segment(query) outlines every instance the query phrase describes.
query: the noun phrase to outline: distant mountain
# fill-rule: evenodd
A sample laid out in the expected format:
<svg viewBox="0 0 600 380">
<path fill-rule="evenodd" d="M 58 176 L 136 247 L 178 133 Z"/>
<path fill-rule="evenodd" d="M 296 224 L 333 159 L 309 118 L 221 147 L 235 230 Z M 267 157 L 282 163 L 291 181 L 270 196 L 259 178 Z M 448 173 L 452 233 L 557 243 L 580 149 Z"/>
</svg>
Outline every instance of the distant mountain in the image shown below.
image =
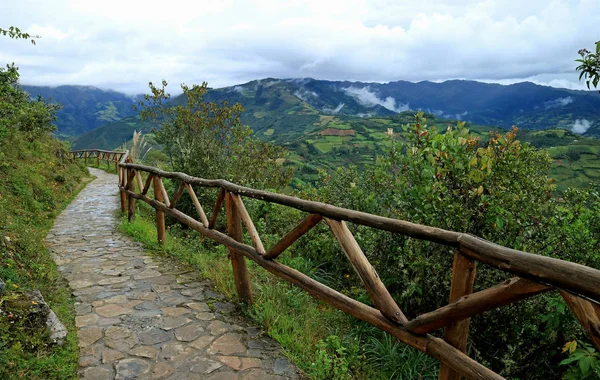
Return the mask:
<svg viewBox="0 0 600 380">
<path fill-rule="evenodd" d="M 298 117 L 312 114 L 332 114 L 364 117 L 369 116 L 388 116 L 407 110 L 423 110 L 441 118 L 465 120 L 472 123 L 505 128 L 515 125 L 525 129 L 539 130 L 557 127 L 567 129 L 575 127 L 582 134 L 600 136 L 600 97 L 596 91 L 578 91 L 542 86 L 527 82 L 510 85 L 490 84 L 472 81 L 453 80 L 440 83 L 426 82 L 415 83 L 403 81 L 391 82 L 383 84 L 375 83 L 328 81 L 309 79 L 294 79 L 280 80 L 269 78 L 235 86 L 213 90 L 207 94 L 207 99 L 215 101 L 227 100 L 241 103 L 248 111 L 244 116 L 244 121 L 258 131 L 264 128 L 273 128 L 276 134 L 296 129 Z"/>
<path fill-rule="evenodd" d="M 80 135 L 99 126 L 131 116 L 135 114 L 132 107 L 137 102 L 138 96 L 132 97 L 115 91 L 99 89 L 91 86 L 67 86 L 49 87 L 24 85 L 21 87 L 33 97 L 41 96 L 48 101 L 61 104 L 63 108 L 57 112 L 57 135 L 62 138 L 67 138 Z"/>
<path fill-rule="evenodd" d="M 245 109 L 241 120 L 266 139 L 273 140 L 279 143 L 292 143 L 306 133 L 318 130 L 320 117 L 324 115 L 333 115 L 340 117 L 361 118 L 391 116 L 404 111 L 424 110 L 442 119 L 460 119 L 476 124 L 505 128 L 516 125 L 523 129 L 540 130 L 555 128 L 569 129 L 588 136 L 600 136 L 600 96 L 594 91 L 578 91 L 542 86 L 526 82 L 510 85 L 489 84 L 480 82 L 454 80 L 440 83 L 428 82 L 413 83 L 404 81 L 391 82 L 386 84 L 340 81 L 329 81 L 309 79 L 279 79 L 268 78 L 234 86 L 209 90 L 204 100 L 219 102 L 226 100 L 232 103 L 239 102 Z M 74 140 L 75 147 L 93 146 L 96 136 L 102 135 L 101 148 L 113 148 L 123 143 L 122 139 L 131 136 L 134 129 L 151 130 L 151 124 L 139 125 L 135 118 L 109 123 Z M 184 101 L 182 96 L 173 99 L 174 104 Z"/>
</svg>

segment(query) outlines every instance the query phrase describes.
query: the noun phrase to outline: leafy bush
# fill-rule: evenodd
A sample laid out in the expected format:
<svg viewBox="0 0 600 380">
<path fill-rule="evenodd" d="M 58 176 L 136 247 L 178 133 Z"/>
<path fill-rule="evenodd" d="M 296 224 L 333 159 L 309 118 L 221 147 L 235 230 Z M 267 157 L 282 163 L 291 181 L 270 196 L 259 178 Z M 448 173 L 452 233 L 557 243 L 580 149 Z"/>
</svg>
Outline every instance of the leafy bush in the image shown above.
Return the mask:
<svg viewBox="0 0 600 380">
<path fill-rule="evenodd" d="M 35 137 L 42 136 L 55 130 L 55 126 L 51 123 L 56 119 L 55 111 L 61 108 L 58 105 L 45 103 L 41 98 L 35 99 L 31 99 L 29 95 L 19 87 L 19 77 L 18 68 L 13 64 L 0 69 L 0 140 L 8 135 L 12 131 L 16 130 L 25 132 L 30 141 L 34 141 Z"/>
</svg>

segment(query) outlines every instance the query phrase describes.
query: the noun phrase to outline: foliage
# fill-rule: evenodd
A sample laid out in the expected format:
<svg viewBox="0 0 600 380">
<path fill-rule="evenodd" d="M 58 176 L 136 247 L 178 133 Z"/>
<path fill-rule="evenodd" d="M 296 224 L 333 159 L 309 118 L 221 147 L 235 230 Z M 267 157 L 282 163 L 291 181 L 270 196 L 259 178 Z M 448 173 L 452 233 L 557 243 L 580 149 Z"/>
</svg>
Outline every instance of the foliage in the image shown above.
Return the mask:
<svg viewBox="0 0 600 380">
<path fill-rule="evenodd" d="M 583 78 L 586 80 L 586 84 L 588 89 L 592 86 L 596 89 L 600 80 L 600 41 L 595 42 L 595 54 L 586 49 L 580 49 L 578 53 L 582 58 L 575 61 L 581 64 L 575 69 L 580 72 L 579 81 Z"/>
<path fill-rule="evenodd" d="M 34 46 L 36 43 L 35 39 L 37 39 L 41 38 L 40 36 L 36 35 L 31 35 L 28 33 L 21 31 L 18 27 L 12 26 L 11 26 L 7 29 L 0 28 L 0 34 L 4 36 L 8 36 L 9 38 L 16 39 L 23 39 L 30 40 L 30 41 Z"/>
<path fill-rule="evenodd" d="M 563 377 L 564 380 L 589 379 L 600 378 L 600 355 L 591 345 L 584 342 L 572 341 L 565 344 L 562 351 L 563 353 L 568 352 L 569 357 L 560 362 L 561 367 L 570 365 L 569 369 Z"/>
<path fill-rule="evenodd" d="M 359 171 L 355 168 L 340 169 L 334 175 L 322 174 L 323 185 L 316 189 L 305 189 L 300 195 L 336 205 L 432 226 L 474 234 L 503 245 L 571 260 L 596 267 L 600 267 L 594 247 L 597 243 L 596 220 L 593 216 L 597 206 L 594 191 L 581 189 L 579 198 L 570 195 L 558 203 L 553 197 L 553 183 L 549 176 L 551 161 L 548 154 L 516 139 L 516 129 L 502 135 L 495 132 L 483 143 L 461 123 L 442 134 L 427 125 L 422 114 L 417 114 L 416 122 L 405 127 L 399 139 L 388 138 L 386 151 L 372 167 Z M 469 354 L 506 376 L 526 378 L 557 375 L 557 348 L 580 331 L 571 314 L 546 316 L 556 308 L 549 296 L 543 295 L 533 299 L 483 314 L 471 321 Z M 446 247 L 354 225 L 353 230 L 357 240 L 402 309 L 411 318 L 447 303 L 453 252 Z M 338 251 L 327 245 L 327 234 L 318 235 L 311 232 L 315 246 L 324 245 L 322 250 L 305 249 L 306 255 L 317 262 L 328 261 L 323 267 L 339 279 L 352 272 Z M 480 265 L 477 272 L 476 291 L 492 286 L 508 278 L 504 272 Z M 350 293 L 352 281 L 335 284 Z M 557 329 L 546 322 L 560 318 L 561 328 Z M 576 244 L 582 244 L 584 250 L 576 249 Z M 556 244 L 555 238 L 565 240 Z"/>
<path fill-rule="evenodd" d="M 335 335 L 330 335 L 324 340 L 320 340 L 316 346 L 316 354 L 315 360 L 312 364 L 308 373 L 312 378 L 321 380 L 330 379 L 348 380 L 353 378 L 349 370 L 352 361 L 358 357 L 357 352 L 347 352 L 351 349 L 357 349 L 356 345 L 351 345 L 343 344 L 339 337 Z"/>
<path fill-rule="evenodd" d="M 67 145 L 56 140 L 47 134 L 35 136 L 32 141 L 29 133 L 13 129 L 10 134 L 0 141 L 0 241 L 0 278 L 6 282 L 8 292 L 0 300 L 0 378 L 61 379 L 75 378 L 78 364 L 78 351 L 72 300 L 67 285 L 62 278 L 51 255 L 45 247 L 43 241 L 56 216 L 81 187 L 79 182 L 87 173 L 82 166 L 64 161 L 60 158 L 68 149 Z M 7 301 L 18 296 L 19 292 L 30 289 L 38 289 L 69 331 L 65 344 L 61 347 L 46 344 L 44 331 L 26 329 L 27 322 L 17 309 L 13 309 Z"/>
<path fill-rule="evenodd" d="M 367 340 L 365 353 L 369 362 L 382 374 L 381 378 L 390 379 L 414 380 L 421 379 L 437 379 L 439 364 L 435 359 L 400 342 L 388 334 L 381 336 L 372 336 Z"/>
<path fill-rule="evenodd" d="M 144 100 L 139 103 L 141 110 L 140 114 L 143 120 L 156 120 L 160 127 L 156 132 L 156 141 L 164 146 L 164 150 L 170 160 L 170 164 L 173 169 L 204 178 L 224 178 L 240 184 L 257 187 L 282 188 L 290 180 L 291 172 L 283 168 L 277 161 L 285 156 L 282 148 L 254 138 L 251 128 L 241 125 L 240 116 L 243 109 L 238 103 L 232 106 L 226 101 L 221 104 L 202 101 L 208 89 L 207 84 L 188 86 L 182 85 L 184 104 L 174 105 L 166 104 L 170 97 L 166 90 L 167 82 L 163 81 L 160 88 L 150 83 L 151 95 L 144 95 Z"/>
<path fill-rule="evenodd" d="M 19 77 L 18 68 L 13 64 L 0 69 L 0 140 L 12 131 L 17 130 L 26 133 L 31 142 L 38 136 L 42 136 L 55 130 L 55 126 L 51 123 L 56 119 L 54 112 L 60 108 L 58 105 L 45 103 L 41 98 L 32 100 L 28 94 L 19 87 Z"/>
<path fill-rule="evenodd" d="M 129 150 L 129 157 L 136 163 L 142 163 L 146 156 L 152 149 L 152 145 L 146 139 L 146 135 L 142 135 L 142 131 L 136 131 L 134 130 L 132 139 L 130 144 L 124 144 L 116 150 L 120 151 L 124 151 Z"/>
</svg>

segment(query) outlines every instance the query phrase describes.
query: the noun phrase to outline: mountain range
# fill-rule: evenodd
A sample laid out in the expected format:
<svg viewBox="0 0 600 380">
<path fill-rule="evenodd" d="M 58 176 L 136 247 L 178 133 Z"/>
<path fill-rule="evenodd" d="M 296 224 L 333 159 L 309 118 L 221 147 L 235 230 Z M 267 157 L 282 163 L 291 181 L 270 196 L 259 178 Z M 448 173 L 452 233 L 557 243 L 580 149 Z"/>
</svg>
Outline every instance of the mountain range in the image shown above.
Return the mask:
<svg viewBox="0 0 600 380">
<path fill-rule="evenodd" d="M 35 86 L 23 85 L 22 88 L 35 98 L 39 96 L 52 103 L 60 103 L 63 108 L 57 112 L 57 119 L 56 124 L 58 128 L 57 135 L 62 138 L 67 138 L 80 135 L 102 125 L 116 121 L 136 114 L 132 106 L 137 103 L 138 96 L 130 96 L 116 91 L 104 90 L 91 86 L 74 86 L 68 85 L 55 87 Z"/>
<path fill-rule="evenodd" d="M 476 124 L 505 128 L 516 125 L 521 128 L 535 130 L 555 128 L 569 129 L 590 136 L 600 136 L 600 95 L 594 91 L 578 91 L 542 86 L 527 82 L 510 85 L 493 84 L 470 81 L 455 80 L 438 83 L 430 82 L 415 83 L 403 81 L 390 82 L 385 84 L 341 81 L 330 81 L 310 79 L 281 79 L 266 78 L 239 85 L 210 90 L 205 96 L 206 100 L 220 102 L 226 100 L 239 103 L 246 108 L 241 120 L 258 132 L 273 130 L 268 136 L 278 142 L 291 142 L 318 120 L 320 115 L 360 118 L 390 116 L 406 110 L 423 110 L 443 119 L 460 119 Z M 103 148 L 113 148 L 121 144 L 136 129 L 151 130 L 151 124 L 142 125 L 137 117 L 131 117 L 109 123 L 74 140 L 75 147 L 90 147 L 91 142 L 100 138 Z M 122 108 L 132 98 L 123 96 L 103 104 L 95 104 L 96 109 L 104 107 L 104 111 L 96 111 L 95 115 L 114 118 L 131 115 L 133 111 Z M 83 124 L 76 131 L 90 131 L 99 122 L 97 117 L 91 124 Z M 67 135 L 76 129 L 62 129 L 59 122 L 59 131 Z M 174 97 L 173 103 L 183 101 L 181 97 Z M 109 92 L 105 96 L 117 96 L 119 93 Z M 107 109 L 117 110 L 111 114 Z"/>
</svg>

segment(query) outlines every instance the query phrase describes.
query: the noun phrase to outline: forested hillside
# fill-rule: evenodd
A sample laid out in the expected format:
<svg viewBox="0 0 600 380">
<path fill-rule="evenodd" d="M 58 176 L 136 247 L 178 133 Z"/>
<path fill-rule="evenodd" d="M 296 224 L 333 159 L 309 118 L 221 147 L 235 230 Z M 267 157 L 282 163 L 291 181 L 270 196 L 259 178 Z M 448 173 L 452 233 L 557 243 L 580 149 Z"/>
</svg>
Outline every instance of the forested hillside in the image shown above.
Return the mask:
<svg viewBox="0 0 600 380">
<path fill-rule="evenodd" d="M 54 87 L 25 85 L 21 87 L 34 98 L 41 96 L 46 102 L 60 104 L 62 108 L 57 111 L 57 128 L 56 135 L 62 138 L 68 138 L 80 135 L 99 126 L 119 120 L 135 114 L 133 106 L 138 99 L 115 91 L 104 90 L 91 86 L 72 86 L 66 85 Z"/>
<path fill-rule="evenodd" d="M 240 103 L 246 110 L 240 118 L 256 132 L 265 134 L 278 143 L 294 142 L 307 131 L 315 130 L 313 126 L 324 116 L 364 118 L 373 117 L 388 117 L 407 110 L 420 110 L 432 114 L 441 119 L 463 120 L 474 124 L 506 129 L 516 124 L 520 129 L 541 130 L 556 128 L 568 129 L 585 136 L 600 136 L 600 95 L 593 91 L 575 91 L 541 86 L 530 83 L 520 83 L 508 86 L 470 81 L 423 82 L 415 83 L 402 81 L 385 83 L 338 82 L 309 79 L 279 79 L 267 78 L 240 85 L 210 90 L 205 97 L 206 101 Z M 92 133 L 78 137 L 74 142 L 74 147 L 88 147 L 97 136 L 106 136 L 98 141 L 105 148 L 113 148 L 120 145 L 124 136 L 132 135 L 133 130 L 151 131 L 150 125 L 139 125 L 139 119 L 131 118 L 123 122 L 118 121 L 104 125 Z M 172 100 L 173 105 L 184 101 L 181 96 Z M 108 128 L 113 133 L 108 133 L 103 130 Z"/>
</svg>

